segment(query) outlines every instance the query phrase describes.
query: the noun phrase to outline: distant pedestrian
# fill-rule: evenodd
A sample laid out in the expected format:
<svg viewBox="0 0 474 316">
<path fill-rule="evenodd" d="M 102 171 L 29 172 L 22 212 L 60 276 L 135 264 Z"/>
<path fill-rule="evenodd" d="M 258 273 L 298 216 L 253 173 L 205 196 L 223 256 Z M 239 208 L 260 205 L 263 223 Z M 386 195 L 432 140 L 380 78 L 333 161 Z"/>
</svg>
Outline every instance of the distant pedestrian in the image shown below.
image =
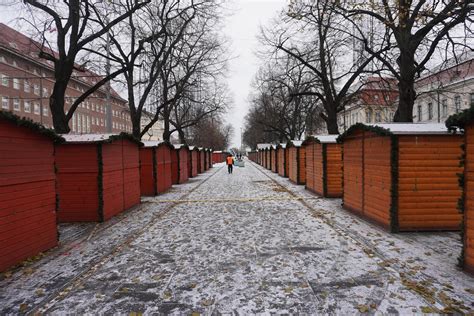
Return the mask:
<svg viewBox="0 0 474 316">
<path fill-rule="evenodd" d="M 231 155 L 228 155 L 227 159 L 226 157 L 226 161 L 228 168 L 228 173 L 231 174 L 232 174 L 233 170 L 234 159 Z"/>
</svg>

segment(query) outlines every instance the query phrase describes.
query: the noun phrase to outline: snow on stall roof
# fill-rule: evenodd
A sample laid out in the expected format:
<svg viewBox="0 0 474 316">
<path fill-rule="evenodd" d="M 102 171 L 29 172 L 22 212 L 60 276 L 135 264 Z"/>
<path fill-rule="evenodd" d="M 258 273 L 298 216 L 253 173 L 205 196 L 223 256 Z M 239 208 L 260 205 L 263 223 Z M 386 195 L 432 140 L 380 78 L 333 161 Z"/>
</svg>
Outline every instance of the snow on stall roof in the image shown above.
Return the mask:
<svg viewBox="0 0 474 316">
<path fill-rule="evenodd" d="M 224 153 L 222 151 L 214 151 L 212 152 L 217 154 Z"/>
<path fill-rule="evenodd" d="M 164 141 L 142 141 L 142 142 L 144 145 L 144 147 L 155 147 L 160 145 L 164 143 Z"/>
<path fill-rule="evenodd" d="M 260 143 L 262 144 L 257 144 L 257 149 L 265 149 L 270 147 L 271 145 L 272 144 L 264 143 Z"/>
<path fill-rule="evenodd" d="M 173 145 L 175 149 L 180 149 L 186 145 L 183 144 L 175 144 Z"/>
<path fill-rule="evenodd" d="M 367 126 L 380 127 L 385 129 L 396 135 L 403 135 L 424 134 L 428 135 L 435 134 L 450 134 L 445 124 L 439 123 L 384 123 L 382 124 L 364 124 Z"/>
<path fill-rule="evenodd" d="M 320 143 L 337 143 L 337 139 L 339 135 L 315 135 L 311 136 L 313 137 L 318 140 L 319 140 Z"/>
<path fill-rule="evenodd" d="M 287 144 L 285 143 L 281 143 L 280 146 L 281 148 L 285 149 L 287 146 Z"/>
<path fill-rule="evenodd" d="M 80 143 L 99 142 L 108 140 L 111 136 L 118 136 L 117 134 L 113 134 L 110 133 L 106 134 L 62 134 L 61 136 L 69 143 Z"/>
<path fill-rule="evenodd" d="M 303 142 L 304 141 L 298 140 L 293 140 L 290 142 L 294 145 L 293 146 L 297 147 L 301 147 Z"/>
<path fill-rule="evenodd" d="M 188 146 L 189 150 L 191 151 L 195 149 L 197 147 L 193 146 Z"/>
</svg>

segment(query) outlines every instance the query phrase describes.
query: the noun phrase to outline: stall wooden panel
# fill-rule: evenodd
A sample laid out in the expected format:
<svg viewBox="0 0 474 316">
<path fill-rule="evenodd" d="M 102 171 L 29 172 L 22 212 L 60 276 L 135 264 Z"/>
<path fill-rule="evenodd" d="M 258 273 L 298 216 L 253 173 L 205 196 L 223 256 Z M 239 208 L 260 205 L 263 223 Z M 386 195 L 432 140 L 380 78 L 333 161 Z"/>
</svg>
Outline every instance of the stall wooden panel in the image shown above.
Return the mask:
<svg viewBox="0 0 474 316">
<path fill-rule="evenodd" d="M 364 164 L 363 168 L 364 172 L 363 177 L 363 206 L 362 210 L 363 214 L 371 220 L 376 222 L 386 228 L 390 228 L 390 215 L 392 179 L 391 176 L 391 138 L 388 136 L 379 136 L 373 133 L 365 132 L 364 137 L 364 147 L 363 158 Z"/>
<path fill-rule="evenodd" d="M 286 157 L 285 153 L 286 149 L 281 147 L 279 147 L 277 151 L 278 159 L 278 174 L 283 177 L 287 177 L 288 176 L 286 172 L 287 168 L 286 167 Z"/>
<path fill-rule="evenodd" d="M 462 153 L 461 146 L 463 142 L 462 137 L 453 135 L 443 136 L 430 136 L 399 136 L 399 222 L 400 230 L 458 230 L 461 220 L 461 216 L 457 209 L 457 202 L 461 193 L 456 175 L 463 171 L 458 162 Z"/>
<path fill-rule="evenodd" d="M 173 172 L 172 167 L 173 161 L 172 156 L 175 155 L 174 150 L 167 144 L 162 144 L 155 149 L 156 161 L 156 177 L 157 175 L 156 183 L 157 193 L 163 193 L 170 189 L 173 183 L 172 174 Z"/>
<path fill-rule="evenodd" d="M 179 176 L 178 183 L 181 184 L 187 182 L 189 178 L 189 163 L 188 165 L 189 157 L 189 152 L 187 148 L 188 147 L 181 147 L 179 150 L 178 154 L 179 162 Z"/>
<path fill-rule="evenodd" d="M 98 180 L 99 172 L 98 149 L 99 144 L 91 143 L 93 144 L 65 144 L 57 146 L 55 155 L 56 159 L 57 172 L 56 176 L 58 197 L 60 197 L 57 215 L 59 222 L 80 222 L 101 221 L 99 209 L 99 187 Z"/>
<path fill-rule="evenodd" d="M 173 149 L 172 149 L 170 153 L 171 153 L 171 172 L 172 184 L 179 184 L 179 150 Z"/>
<path fill-rule="evenodd" d="M 276 148 L 272 147 L 270 152 L 271 154 L 271 160 L 272 158 L 271 167 L 271 171 L 275 173 L 278 173 L 278 157 Z"/>
<path fill-rule="evenodd" d="M 364 143 L 362 131 L 356 131 L 351 136 L 344 138 L 343 151 L 343 177 L 344 181 L 343 186 L 343 206 L 345 208 L 358 213 L 362 213 L 363 207 L 363 145 Z"/>
<path fill-rule="evenodd" d="M 155 149 L 151 147 L 142 147 L 139 152 L 140 158 L 140 181 L 141 195 L 146 196 L 155 196 L 156 192 L 154 175 L 153 156 Z"/>
<path fill-rule="evenodd" d="M 465 269 L 474 274 L 474 124 L 471 123 L 470 125 L 465 127 L 465 155 L 464 186 L 464 225 L 463 240 L 464 244 L 463 263 Z"/>
<path fill-rule="evenodd" d="M 326 157 L 327 163 L 326 167 L 327 187 L 327 197 L 342 197 L 343 184 L 342 183 L 342 146 L 339 144 L 326 144 Z"/>
<path fill-rule="evenodd" d="M 0 227 L 0 272 L 28 258 L 49 249 L 57 245 L 55 177 L 54 168 L 54 148 L 52 139 L 38 133 L 42 128 L 31 128 L 17 125 L 21 120 L 10 120 L 10 114 L 6 114 L 5 118 L 0 115 Z"/>
</svg>

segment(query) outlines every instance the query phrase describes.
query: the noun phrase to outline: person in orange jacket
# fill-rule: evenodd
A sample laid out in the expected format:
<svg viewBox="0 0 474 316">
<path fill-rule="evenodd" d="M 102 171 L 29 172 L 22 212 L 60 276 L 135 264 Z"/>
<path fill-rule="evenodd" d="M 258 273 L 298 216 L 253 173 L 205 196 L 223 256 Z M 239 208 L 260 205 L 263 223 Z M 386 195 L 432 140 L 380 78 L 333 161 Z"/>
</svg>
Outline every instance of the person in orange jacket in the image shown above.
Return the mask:
<svg viewBox="0 0 474 316">
<path fill-rule="evenodd" d="M 232 174 L 233 170 L 234 158 L 233 159 L 232 155 L 228 155 L 226 159 L 226 163 L 228 167 L 228 173 L 231 174 Z"/>
</svg>

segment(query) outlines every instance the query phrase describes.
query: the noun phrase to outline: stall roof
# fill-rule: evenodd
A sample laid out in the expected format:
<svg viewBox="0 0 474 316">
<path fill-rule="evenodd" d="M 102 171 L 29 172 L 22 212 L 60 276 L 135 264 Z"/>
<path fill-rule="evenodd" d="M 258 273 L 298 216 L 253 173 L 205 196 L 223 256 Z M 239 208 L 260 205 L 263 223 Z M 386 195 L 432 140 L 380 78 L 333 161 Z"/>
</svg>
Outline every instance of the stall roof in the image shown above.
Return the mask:
<svg viewBox="0 0 474 316">
<path fill-rule="evenodd" d="M 311 135 L 313 136 L 308 136 L 308 137 L 305 142 L 310 140 L 313 139 L 319 142 L 320 143 L 337 143 L 337 138 L 340 136 L 338 135 Z"/>
<path fill-rule="evenodd" d="M 301 147 L 303 143 L 303 141 L 297 140 L 292 140 L 287 143 L 287 147 L 292 147 L 290 146 L 297 147 Z"/>
<path fill-rule="evenodd" d="M 437 123 L 386 123 L 382 124 L 365 124 L 366 126 L 379 127 L 385 129 L 393 134 L 398 135 L 424 134 L 448 134 L 449 132 L 445 124 Z"/>
<path fill-rule="evenodd" d="M 107 141 L 113 136 L 119 136 L 116 134 L 62 134 L 61 136 L 69 143 L 81 143 L 98 142 L 102 142 Z"/>
<path fill-rule="evenodd" d="M 262 144 L 257 144 L 257 148 L 258 150 L 262 149 L 266 149 L 270 147 L 271 145 L 272 144 L 264 143 L 260 143 Z"/>
</svg>

